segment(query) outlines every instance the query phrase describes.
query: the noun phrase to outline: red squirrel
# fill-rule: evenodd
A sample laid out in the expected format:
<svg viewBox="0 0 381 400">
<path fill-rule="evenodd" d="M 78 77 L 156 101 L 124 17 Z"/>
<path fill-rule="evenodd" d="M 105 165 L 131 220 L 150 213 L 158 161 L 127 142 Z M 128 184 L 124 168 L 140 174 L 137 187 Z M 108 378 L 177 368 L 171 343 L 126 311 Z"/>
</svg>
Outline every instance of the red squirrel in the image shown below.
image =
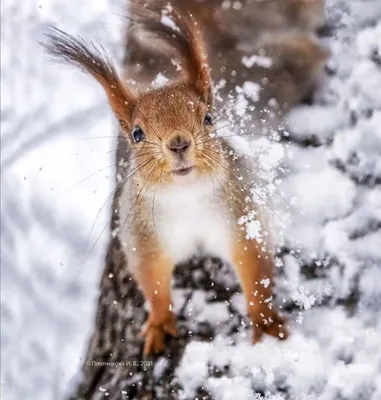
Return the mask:
<svg viewBox="0 0 381 400">
<path fill-rule="evenodd" d="M 80 39 L 55 28 L 50 29 L 45 47 L 55 57 L 79 68 L 89 74 L 102 85 L 127 143 L 126 150 L 129 154 L 128 174 L 117 184 L 122 188 L 118 211 L 120 218 L 119 237 L 130 268 L 149 305 L 149 316 L 142 333 L 145 339 L 144 351 L 146 355 L 164 350 L 166 334 L 176 336 L 176 321 L 172 309 L 171 278 L 175 265 L 197 255 L 203 254 L 219 257 L 234 267 L 240 282 L 253 328 L 253 342 L 258 341 L 266 333 L 283 340 L 288 336 L 284 318 L 280 316 L 273 302 L 274 257 L 272 251 L 271 235 L 261 214 L 261 207 L 251 201 L 253 179 L 245 160 L 237 154 L 225 139 L 215 134 L 218 115 L 213 109 L 214 101 L 212 79 L 208 63 L 206 45 L 203 40 L 200 25 L 194 16 L 174 6 L 167 19 L 163 19 L 161 9 L 153 3 L 150 7 L 143 8 L 134 16 L 140 27 L 156 36 L 175 52 L 181 61 L 181 70 L 178 77 L 159 88 L 150 87 L 139 91 L 125 83 L 118 75 L 107 55 Z M 262 228 L 262 240 L 248 239 L 245 226 L 237 223 L 240 218 L 247 214 L 255 215 Z"/>
</svg>

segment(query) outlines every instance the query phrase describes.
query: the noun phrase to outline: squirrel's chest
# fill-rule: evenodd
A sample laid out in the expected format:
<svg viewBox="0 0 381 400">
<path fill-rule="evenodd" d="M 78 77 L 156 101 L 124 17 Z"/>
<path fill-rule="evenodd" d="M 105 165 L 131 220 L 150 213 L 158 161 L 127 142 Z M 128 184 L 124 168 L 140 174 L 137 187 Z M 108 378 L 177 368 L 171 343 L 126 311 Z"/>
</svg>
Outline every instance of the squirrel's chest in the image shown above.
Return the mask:
<svg viewBox="0 0 381 400">
<path fill-rule="evenodd" d="M 163 250 L 172 257 L 175 263 L 184 261 L 195 255 L 211 255 L 230 261 L 234 227 L 231 215 L 222 202 L 215 199 L 212 194 L 209 196 L 194 192 L 188 193 L 172 193 L 161 196 L 155 208 L 155 227 L 158 238 Z"/>
</svg>

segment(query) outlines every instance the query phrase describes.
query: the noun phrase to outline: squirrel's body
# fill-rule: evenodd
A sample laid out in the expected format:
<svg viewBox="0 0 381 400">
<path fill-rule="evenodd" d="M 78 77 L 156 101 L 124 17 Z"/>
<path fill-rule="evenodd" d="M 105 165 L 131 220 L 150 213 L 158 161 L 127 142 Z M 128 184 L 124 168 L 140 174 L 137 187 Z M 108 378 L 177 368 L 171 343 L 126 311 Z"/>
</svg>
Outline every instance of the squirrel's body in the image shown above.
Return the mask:
<svg viewBox="0 0 381 400">
<path fill-rule="evenodd" d="M 171 280 L 175 265 L 197 255 L 207 255 L 219 257 L 234 267 L 240 282 L 254 330 L 253 340 L 258 341 L 264 332 L 284 340 L 287 336 L 287 330 L 272 301 L 274 264 L 271 235 L 267 226 L 261 219 L 261 205 L 254 203 L 252 188 L 257 183 L 251 166 L 218 135 L 220 118 L 226 110 L 215 113 L 212 77 L 207 60 L 206 47 L 202 38 L 199 25 L 191 15 L 179 7 L 153 0 L 143 7 L 139 1 L 132 6 L 134 34 L 140 30 L 156 35 L 155 45 L 161 41 L 166 44 L 155 49 L 156 53 L 165 50 L 165 63 L 159 63 L 155 66 L 169 65 L 173 54 L 180 58 L 181 66 L 172 82 L 158 89 L 152 89 L 148 61 L 153 55 L 138 51 L 139 38 L 131 34 L 131 39 L 136 40 L 125 75 L 136 79 L 142 71 L 144 91 L 135 91 L 121 80 L 107 57 L 81 40 L 54 29 L 50 35 L 49 51 L 64 60 L 81 68 L 93 76 L 104 88 L 125 140 L 125 146 L 120 146 L 119 151 L 125 150 L 125 160 L 128 166 L 126 174 L 120 177 L 117 189 L 121 191 L 116 212 L 119 217 L 118 236 L 127 261 L 125 267 L 131 271 L 150 307 L 150 314 L 143 332 L 145 339 L 144 354 L 164 350 L 164 339 L 166 334 L 176 335 L 175 317 L 172 311 Z M 234 88 L 248 80 L 255 80 L 262 85 L 256 107 L 248 108 L 249 122 L 257 121 L 258 112 L 268 129 L 313 87 L 318 72 L 327 53 L 305 34 L 293 34 L 264 37 L 254 46 L 259 55 L 270 56 L 272 63 L 268 68 L 261 66 L 249 67 L 241 63 L 233 65 L 227 87 Z M 221 55 L 213 54 L 211 64 L 218 76 L 223 73 L 235 52 L 234 46 Z M 238 219 L 249 215 L 255 217 L 261 228 L 260 236 L 252 240 L 247 235 L 245 224 L 240 224 Z M 290 0 L 290 2 L 305 5 L 305 0 Z M 141 64 L 138 69 L 133 66 L 138 58 Z M 240 60 L 245 53 L 238 50 Z M 269 113 L 270 103 L 276 107 Z M 246 129 L 258 129 L 249 124 Z"/>
<path fill-rule="evenodd" d="M 194 256 L 211 255 L 222 259 L 231 263 L 231 250 L 233 238 L 231 226 L 233 222 L 227 205 L 217 181 L 213 182 L 211 177 L 206 177 L 183 184 L 175 184 L 165 188 L 153 188 L 136 207 L 142 210 L 130 210 L 136 198 L 136 194 L 131 195 L 130 187 L 126 186 L 122 192 L 120 202 L 121 206 L 120 210 L 121 226 L 123 226 L 126 218 L 138 220 L 132 225 L 135 229 L 121 229 L 120 233 L 122 246 L 132 269 L 136 268 L 137 263 L 136 256 L 137 248 L 146 247 L 150 250 L 156 245 L 173 260 L 173 265 L 186 261 Z M 150 215 L 150 219 L 146 221 L 145 215 Z"/>
</svg>

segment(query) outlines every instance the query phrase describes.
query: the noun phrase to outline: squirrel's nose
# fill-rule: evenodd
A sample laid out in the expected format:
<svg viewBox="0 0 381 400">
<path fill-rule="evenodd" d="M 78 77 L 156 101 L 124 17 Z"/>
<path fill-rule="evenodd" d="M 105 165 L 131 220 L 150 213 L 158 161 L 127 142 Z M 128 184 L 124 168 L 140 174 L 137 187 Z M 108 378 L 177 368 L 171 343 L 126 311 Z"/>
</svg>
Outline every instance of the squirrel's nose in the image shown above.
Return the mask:
<svg viewBox="0 0 381 400">
<path fill-rule="evenodd" d="M 179 154 L 183 153 L 188 149 L 190 145 L 190 141 L 186 140 L 186 139 L 181 137 L 178 135 L 174 138 L 173 138 L 167 146 L 170 150 L 176 153 L 180 153 Z"/>
</svg>

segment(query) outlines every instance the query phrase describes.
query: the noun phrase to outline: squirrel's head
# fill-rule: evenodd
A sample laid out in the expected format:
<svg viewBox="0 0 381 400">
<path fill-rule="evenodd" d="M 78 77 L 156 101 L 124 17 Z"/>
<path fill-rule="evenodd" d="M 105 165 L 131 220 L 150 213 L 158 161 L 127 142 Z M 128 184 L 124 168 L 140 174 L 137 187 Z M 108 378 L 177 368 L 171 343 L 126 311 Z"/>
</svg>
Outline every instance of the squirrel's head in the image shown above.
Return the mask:
<svg viewBox="0 0 381 400">
<path fill-rule="evenodd" d="M 179 80 L 161 88 L 140 93 L 136 93 L 120 79 L 115 69 L 106 54 L 80 38 L 71 36 L 55 28 L 51 28 L 47 36 L 49 40 L 44 46 L 52 55 L 80 68 L 95 78 L 103 87 L 128 145 L 125 150 L 130 151 L 132 167 L 140 177 L 153 182 L 171 182 L 215 173 L 222 168 L 218 141 L 212 139 L 213 132 L 212 99 L 212 84 L 202 39 L 197 24 L 191 16 L 177 11 L 168 6 L 163 9 L 142 9 L 134 15 L 134 23 L 145 31 L 151 33 L 176 50 L 181 62 L 182 76 Z"/>
<path fill-rule="evenodd" d="M 171 181 L 180 177 L 189 175 L 196 176 L 207 172 L 212 173 L 216 158 L 215 141 L 208 138 L 213 129 L 213 118 L 210 112 L 210 105 L 190 83 L 179 83 L 149 92 L 138 99 L 129 129 L 126 134 L 130 136 L 131 148 L 135 150 L 135 154 L 146 154 L 142 157 L 148 161 L 148 157 L 155 157 L 146 169 L 150 169 L 157 163 L 156 173 L 160 173 L 162 181 Z"/>
</svg>

